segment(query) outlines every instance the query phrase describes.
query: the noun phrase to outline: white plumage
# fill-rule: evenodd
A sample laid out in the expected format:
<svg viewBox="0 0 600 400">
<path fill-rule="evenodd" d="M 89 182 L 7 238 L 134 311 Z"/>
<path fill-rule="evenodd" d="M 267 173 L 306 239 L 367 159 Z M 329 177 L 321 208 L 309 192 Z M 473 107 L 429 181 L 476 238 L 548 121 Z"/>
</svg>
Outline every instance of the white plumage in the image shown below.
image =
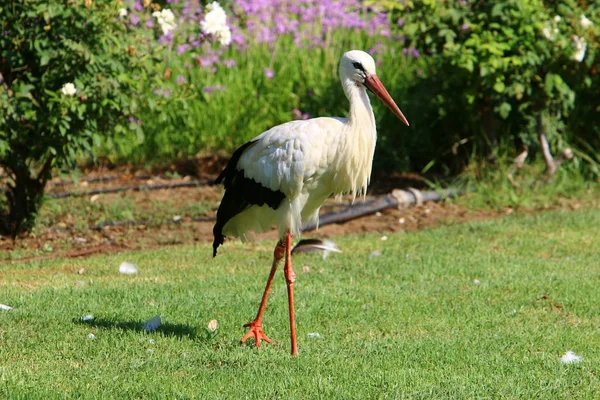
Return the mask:
<svg viewBox="0 0 600 400">
<path fill-rule="evenodd" d="M 216 182 L 224 182 L 226 191 L 218 211 L 215 229 L 214 254 L 226 235 L 246 239 L 249 231 L 262 232 L 277 225 L 281 239 L 275 251 L 274 269 L 282 255 L 277 252 L 284 248 L 289 256 L 289 236 L 299 234 L 303 223 L 318 222 L 318 213 L 322 204 L 329 196 L 350 193 L 354 196 L 365 194 L 368 186 L 377 136 L 374 115 L 366 89 L 372 91 L 408 126 L 406 119 L 377 77 L 373 58 L 362 51 L 353 50 L 345 53 L 340 62 L 339 71 L 344 92 L 350 103 L 349 118 L 334 118 L 324 117 L 290 122 L 271 128 L 237 150 Z M 257 317 L 250 326 L 257 326 L 262 318 L 263 304 Z M 263 337 L 252 330 L 258 345 Z M 286 271 L 291 270 L 291 263 L 286 256 Z M 293 315 L 293 305 L 291 300 L 290 311 Z M 296 338 L 293 332 L 292 349 Z M 290 291 L 290 280 L 285 272 Z M 283 244 L 286 234 L 288 243 Z"/>
<path fill-rule="evenodd" d="M 282 238 L 288 230 L 297 236 L 303 223 L 318 222 L 318 212 L 324 201 L 331 195 L 351 193 L 355 196 L 366 193 L 371 173 L 371 169 L 376 140 L 375 120 L 368 96 L 363 85 L 356 85 L 356 79 L 365 80 L 352 64 L 360 62 L 367 74 L 375 75 L 375 63 L 369 55 L 360 51 L 352 51 L 345 54 L 340 64 L 340 74 L 345 94 L 350 101 L 350 112 L 348 118 L 321 117 L 303 121 L 294 121 L 273 127 L 252 140 L 255 144 L 243 152 L 235 168 L 242 171 L 245 177 L 253 179 L 268 189 L 281 191 L 286 197 L 276 211 L 267 205 L 260 206 L 254 205 L 233 217 L 224 225 L 223 232 L 226 236 L 240 237 L 245 241 L 248 231 L 262 232 L 276 225 Z"/>
</svg>

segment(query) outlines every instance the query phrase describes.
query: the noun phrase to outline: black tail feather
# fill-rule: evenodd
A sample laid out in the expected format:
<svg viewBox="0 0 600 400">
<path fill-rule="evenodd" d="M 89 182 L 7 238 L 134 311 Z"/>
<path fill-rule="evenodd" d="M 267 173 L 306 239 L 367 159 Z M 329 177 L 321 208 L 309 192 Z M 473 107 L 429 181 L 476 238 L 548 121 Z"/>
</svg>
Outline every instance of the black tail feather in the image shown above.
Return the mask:
<svg viewBox="0 0 600 400">
<path fill-rule="evenodd" d="M 242 153 L 257 141 L 252 141 L 245 144 L 236 150 L 225 168 L 214 183 L 223 183 L 226 190 L 217 213 L 217 220 L 213 230 L 214 239 L 213 244 L 213 257 L 216 256 L 218 247 L 224 243 L 225 236 L 222 231 L 226 223 L 235 216 L 253 205 L 263 206 L 265 204 L 274 209 L 278 208 L 281 202 L 285 197 L 284 193 L 278 190 L 272 190 L 262 185 L 253 179 L 245 177 L 244 170 L 236 168 Z"/>
</svg>

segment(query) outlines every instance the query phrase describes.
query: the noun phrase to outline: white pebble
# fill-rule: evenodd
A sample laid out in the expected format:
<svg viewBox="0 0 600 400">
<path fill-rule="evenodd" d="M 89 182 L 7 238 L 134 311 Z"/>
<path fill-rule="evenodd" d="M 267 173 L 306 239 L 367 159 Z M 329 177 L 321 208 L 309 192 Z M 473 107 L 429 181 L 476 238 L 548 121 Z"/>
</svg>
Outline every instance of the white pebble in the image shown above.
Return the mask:
<svg viewBox="0 0 600 400">
<path fill-rule="evenodd" d="M 474 279 L 473 282 L 474 285 L 479 285 L 481 283 L 479 279 Z"/>
<path fill-rule="evenodd" d="M 97 337 L 92 333 L 89 333 L 88 336 L 89 339 L 93 340 Z"/>
<path fill-rule="evenodd" d="M 313 338 L 320 339 L 324 338 L 318 333 L 308 333 L 307 336 L 309 338 Z"/>
<path fill-rule="evenodd" d="M 207 326 L 207 330 L 212 333 L 216 331 L 218 328 L 218 324 L 217 320 L 214 319 L 210 321 Z"/>
<path fill-rule="evenodd" d="M 137 268 L 134 264 L 127 262 L 122 262 L 119 267 L 119 272 L 122 274 L 137 274 L 138 272 Z"/>
<path fill-rule="evenodd" d="M 369 256 L 370 258 L 374 258 L 378 257 L 382 255 L 382 252 L 380 251 L 376 251 L 372 252 Z"/>
<path fill-rule="evenodd" d="M 567 364 L 574 363 L 578 363 L 582 361 L 583 357 L 577 355 L 572 351 L 567 351 L 560 359 L 562 363 Z"/>
<path fill-rule="evenodd" d="M 3 304 L 0 303 L 0 309 L 8 311 L 13 309 L 13 307 Z"/>
<path fill-rule="evenodd" d="M 86 315 L 82 317 L 81 316 L 80 321 L 85 322 L 89 322 L 94 320 L 94 316 L 92 315 Z"/>
</svg>

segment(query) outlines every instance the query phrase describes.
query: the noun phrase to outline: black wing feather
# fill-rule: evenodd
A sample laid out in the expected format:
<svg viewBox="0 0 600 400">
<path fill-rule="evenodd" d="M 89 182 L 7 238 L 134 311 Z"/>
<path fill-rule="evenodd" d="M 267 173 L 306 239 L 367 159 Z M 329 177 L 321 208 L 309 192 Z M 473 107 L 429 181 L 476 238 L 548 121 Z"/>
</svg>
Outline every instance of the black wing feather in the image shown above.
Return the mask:
<svg viewBox="0 0 600 400">
<path fill-rule="evenodd" d="M 218 247 L 224 242 L 225 237 L 222 232 L 223 228 L 228 221 L 236 215 L 253 205 L 262 206 L 266 204 L 273 209 L 277 209 L 285 197 L 284 193 L 278 190 L 275 191 L 265 187 L 251 178 L 246 178 L 243 170 L 236 168 L 239 160 L 244 151 L 256 143 L 256 141 L 250 141 L 239 148 L 234 152 L 226 167 L 214 182 L 218 184 L 223 183 L 226 190 L 217 212 L 217 220 L 213 230 L 214 239 L 213 244 L 213 257 L 216 256 Z"/>
</svg>

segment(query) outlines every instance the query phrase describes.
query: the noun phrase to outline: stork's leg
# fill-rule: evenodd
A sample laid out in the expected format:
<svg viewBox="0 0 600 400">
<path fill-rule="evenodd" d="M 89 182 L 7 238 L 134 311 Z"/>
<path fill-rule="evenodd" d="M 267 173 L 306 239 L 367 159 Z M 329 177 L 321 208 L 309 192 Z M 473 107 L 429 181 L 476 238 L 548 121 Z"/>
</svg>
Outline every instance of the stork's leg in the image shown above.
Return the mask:
<svg viewBox="0 0 600 400">
<path fill-rule="evenodd" d="M 274 254 L 273 263 L 267 283 L 256 318 L 243 326 L 251 328 L 241 340 L 243 344 L 249 337 L 254 337 L 257 348 L 260 348 L 261 340 L 271 343 L 271 341 L 264 333 L 262 329 L 262 318 L 266 305 L 267 299 L 276 270 L 280 261 L 284 255 L 285 245 L 281 239 L 277 244 L 274 250 Z"/>
<path fill-rule="evenodd" d="M 285 261 L 284 272 L 287 286 L 289 306 L 290 327 L 291 345 L 291 353 L 294 357 L 298 355 L 298 351 L 296 335 L 294 304 L 294 299 L 293 288 L 296 276 L 292 269 L 291 254 L 291 233 L 288 231 L 286 235 L 285 250 Z"/>
</svg>

